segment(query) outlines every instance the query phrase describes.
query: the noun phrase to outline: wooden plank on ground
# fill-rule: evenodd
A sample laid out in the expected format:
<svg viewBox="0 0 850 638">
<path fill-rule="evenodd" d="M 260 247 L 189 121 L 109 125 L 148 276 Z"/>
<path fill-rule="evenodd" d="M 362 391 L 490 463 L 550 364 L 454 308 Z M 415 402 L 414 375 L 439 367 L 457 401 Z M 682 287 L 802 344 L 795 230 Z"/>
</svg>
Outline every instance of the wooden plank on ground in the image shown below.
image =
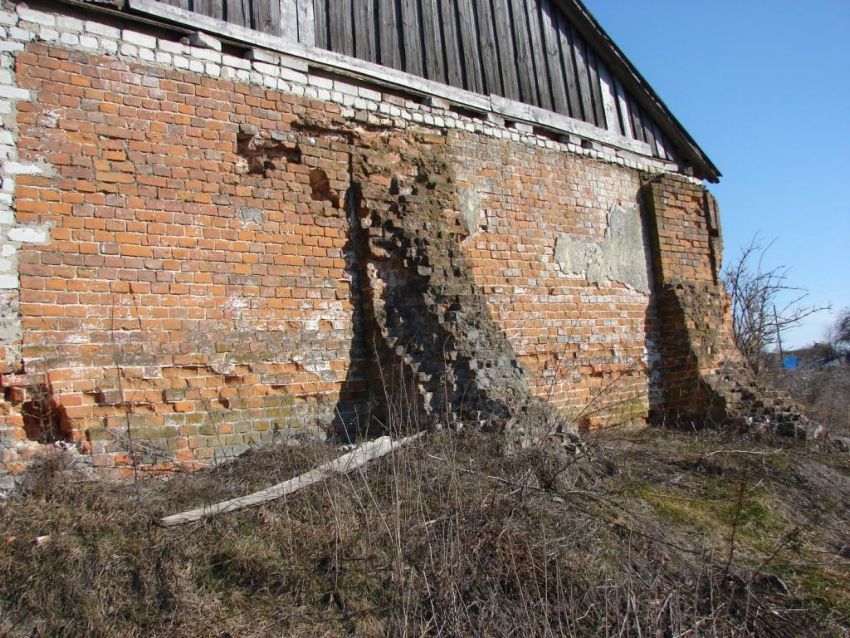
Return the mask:
<svg viewBox="0 0 850 638">
<path fill-rule="evenodd" d="M 380 64 L 399 70 L 403 69 L 401 45 L 399 34 L 401 29 L 401 20 L 396 11 L 396 0 L 379 0 L 378 6 L 379 14 L 378 18 L 380 27 L 379 39 L 380 49 Z"/>
<path fill-rule="evenodd" d="M 404 70 L 415 75 L 424 76 L 424 59 L 422 47 L 422 39 L 420 33 L 420 23 L 419 0 L 401 0 L 401 4 L 404 59 Z"/>
<path fill-rule="evenodd" d="M 429 79 L 440 82 L 447 82 L 444 58 L 444 48 L 442 39 L 441 18 L 436 0 L 422 0 L 421 7 L 421 15 L 424 39 L 423 46 L 425 57 L 425 76 Z"/>
<path fill-rule="evenodd" d="M 459 19 L 462 55 L 465 71 L 466 89 L 478 93 L 484 93 L 484 80 L 481 67 L 481 60 L 477 34 L 477 28 L 472 3 L 468 0 L 451 0 L 457 8 Z"/>
<path fill-rule="evenodd" d="M 496 42 L 496 35 L 494 27 L 492 9 L 489 0 L 474 0 L 479 34 L 480 49 L 482 60 L 482 66 L 485 86 L 483 92 L 503 95 L 503 91 L 499 66 L 499 54 Z"/>
<path fill-rule="evenodd" d="M 537 83 L 533 71 L 533 53 L 530 43 L 525 14 L 524 0 L 508 0 L 510 5 L 516 49 L 516 56 L 519 73 L 519 82 L 521 101 L 534 105 L 539 105 L 539 97 L 537 91 Z"/>
<path fill-rule="evenodd" d="M 558 36 L 556 12 L 557 8 L 552 6 L 550 0 L 541 0 L 540 8 L 545 48 L 545 56 L 549 71 L 549 76 L 553 101 L 553 110 L 563 114 L 569 115 L 569 109 L 566 85 Z"/>
<path fill-rule="evenodd" d="M 458 20 L 457 13 L 457 8 L 455 0 L 441 0 L 440 4 L 442 16 L 443 37 L 445 49 L 446 71 L 448 83 L 452 86 L 460 88 L 465 88 L 463 59 L 461 59 L 462 53 L 457 25 Z"/>
<path fill-rule="evenodd" d="M 496 33 L 498 54 L 500 61 L 502 84 L 504 97 L 515 100 L 520 100 L 521 96 L 518 81 L 517 60 L 513 44 L 513 35 L 511 27 L 511 18 L 508 0 L 492 0 L 492 7 Z"/>
<path fill-rule="evenodd" d="M 354 42 L 355 56 L 361 59 L 373 62 L 377 62 L 377 34 L 375 30 L 375 26 L 374 3 L 370 0 L 354 0 Z"/>
<path fill-rule="evenodd" d="M 314 6 L 313 0 L 297 0 L 298 41 L 307 46 L 315 46 L 315 29 Z"/>
<path fill-rule="evenodd" d="M 525 4 L 534 64 L 534 72 L 537 79 L 539 99 L 538 105 L 548 110 L 553 110 L 553 105 L 545 47 L 542 34 L 539 10 L 538 0 L 526 0 Z"/>
<path fill-rule="evenodd" d="M 253 0 L 255 27 L 260 32 L 276 36 L 280 34 L 280 25 L 281 21 L 279 0 Z"/>
<path fill-rule="evenodd" d="M 558 9 L 557 16 L 557 24 L 561 56 L 567 84 L 567 93 L 569 109 L 569 115 L 576 119 L 583 119 L 581 103 L 574 56 L 572 40 L 573 35 L 570 26 L 562 12 Z"/>
<path fill-rule="evenodd" d="M 335 52 L 350 56 L 354 56 L 353 30 L 351 6 L 352 0 L 328 0 L 329 15 L 330 48 Z"/>
<path fill-rule="evenodd" d="M 252 494 L 224 501 L 162 518 L 160 524 L 167 527 L 198 521 L 204 518 L 236 511 L 278 499 L 337 475 L 349 473 L 410 443 L 421 437 L 422 433 L 394 441 L 387 435 L 359 446 L 354 450 L 301 475 Z"/>
</svg>

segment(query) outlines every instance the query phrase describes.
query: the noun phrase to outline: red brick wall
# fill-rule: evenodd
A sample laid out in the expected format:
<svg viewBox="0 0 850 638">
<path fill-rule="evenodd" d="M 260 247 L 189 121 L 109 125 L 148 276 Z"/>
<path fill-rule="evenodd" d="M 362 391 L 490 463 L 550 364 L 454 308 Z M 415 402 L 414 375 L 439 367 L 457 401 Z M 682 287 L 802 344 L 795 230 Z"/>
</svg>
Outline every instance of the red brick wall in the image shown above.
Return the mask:
<svg viewBox="0 0 850 638">
<path fill-rule="evenodd" d="M 244 141 L 244 154 L 238 152 L 240 129 L 292 133 L 290 123 L 299 118 L 332 116 L 340 107 L 287 97 L 271 91 L 34 44 L 17 56 L 18 83 L 38 95 L 34 103 L 19 103 L 19 151 L 23 159 L 43 160 L 53 167 L 53 176 L 19 176 L 15 195 L 19 221 L 51 224 L 51 243 L 22 250 L 19 261 L 26 378 L 8 381 L 31 387 L 49 387 L 51 407 L 58 411 L 60 433 L 92 453 L 97 467 L 127 466 L 125 432 L 149 443 L 144 464 L 202 461 L 271 439 L 277 431 L 329 424 L 341 391 L 355 398 L 359 388 L 349 375 L 352 341 L 352 306 L 344 251 L 348 234 L 341 200 L 314 195 L 310 171 L 324 170 L 330 190 L 343 194 L 349 185 L 347 140 L 318 136 L 302 144 L 297 134 L 283 140 Z"/>
<path fill-rule="evenodd" d="M 483 289 L 493 317 L 503 329 L 531 380 L 533 391 L 573 415 L 582 414 L 587 424 L 646 417 L 651 391 L 648 361 L 652 348 L 652 322 L 649 295 L 613 280 L 600 285 L 563 273 L 554 255 L 558 238 L 565 234 L 586 238 L 588 242 L 601 242 L 608 228 L 608 214 L 613 205 L 632 207 L 636 218 L 641 216 L 637 200 L 640 183 L 637 171 L 552 150 L 533 148 L 507 141 L 482 140 L 466 133 L 453 139 L 456 165 L 461 183 L 480 192 L 482 212 L 478 232 L 463 242 L 472 261 L 476 281 Z M 645 271 L 648 251 L 634 256 Z"/>
<path fill-rule="evenodd" d="M 17 82 L 36 97 L 18 104 L 18 146 L 21 159 L 50 167 L 39 175 L 19 175 L 15 192 L 18 223 L 50 224 L 50 243 L 22 247 L 19 259 L 24 375 L 6 375 L 8 426 L 29 425 L 31 439 L 37 415 L 52 434 L 75 442 L 107 476 L 130 473 L 130 436 L 146 469 L 170 469 L 176 461 L 194 467 L 294 430 L 329 427 L 341 414 L 348 419 L 366 397 L 363 344 L 358 342 L 345 202 L 354 125 L 340 116 L 340 106 L 258 87 L 32 43 L 17 58 Z M 554 259 L 558 237 L 567 234 L 596 242 L 605 236 L 611 206 L 638 208 L 639 174 L 634 170 L 552 149 L 450 131 L 446 146 L 460 187 L 476 190 L 481 202 L 480 225 L 462 244 L 494 320 L 505 332 L 536 393 L 589 424 L 646 417 L 655 387 L 650 369 L 655 331 L 649 295 L 616 281 L 597 284 L 563 273 Z M 11 457 L 4 460 L 8 469 L 21 469 Z"/>
</svg>

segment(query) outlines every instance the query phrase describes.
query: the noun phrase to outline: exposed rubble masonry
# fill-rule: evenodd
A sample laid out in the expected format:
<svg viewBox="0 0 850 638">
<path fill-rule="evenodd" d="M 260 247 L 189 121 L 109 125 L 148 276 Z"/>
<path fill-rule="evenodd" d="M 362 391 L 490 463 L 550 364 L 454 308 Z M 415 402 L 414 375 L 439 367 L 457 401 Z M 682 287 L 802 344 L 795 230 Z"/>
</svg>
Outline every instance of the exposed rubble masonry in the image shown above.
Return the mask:
<svg viewBox="0 0 850 638">
<path fill-rule="evenodd" d="M 565 425 L 593 426 L 665 415 L 698 419 L 705 413 L 739 414 L 762 399 L 749 380 L 731 382 L 725 362 L 737 362 L 727 332 L 725 299 L 717 281 L 721 244 L 713 199 L 691 179 L 662 174 L 668 167 L 654 160 L 566 142 L 332 75 L 270 52 L 253 50 L 244 58 L 176 41 L 176 36 L 118 28 L 100 21 L 20 7 L 0 13 L 4 37 L 0 44 L 0 176 L 0 343 L 3 357 L 0 445 L 5 483 L 42 449 L 57 440 L 80 451 L 103 476 L 126 477 L 135 461 L 145 472 L 200 467 L 261 444 L 290 437 L 347 434 L 408 419 L 421 426 L 467 424 L 512 432 L 520 443 Z M 762 406 L 769 418 L 794 419 L 772 403 Z"/>
</svg>

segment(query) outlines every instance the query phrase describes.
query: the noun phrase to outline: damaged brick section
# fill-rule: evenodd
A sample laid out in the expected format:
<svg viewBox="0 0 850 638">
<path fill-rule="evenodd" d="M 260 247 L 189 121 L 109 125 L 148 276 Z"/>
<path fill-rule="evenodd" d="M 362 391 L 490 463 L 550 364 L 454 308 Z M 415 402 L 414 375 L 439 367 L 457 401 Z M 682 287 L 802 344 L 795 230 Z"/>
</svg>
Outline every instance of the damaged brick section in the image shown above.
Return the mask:
<svg viewBox="0 0 850 638">
<path fill-rule="evenodd" d="M 716 201 L 704 188 L 678 176 L 647 176 L 641 192 L 652 224 L 653 264 L 656 283 L 656 304 L 659 320 L 664 327 L 661 339 L 661 354 L 665 363 L 662 374 L 663 409 L 653 415 L 655 420 L 668 420 L 701 426 L 709 424 L 759 425 L 802 438 L 816 434 L 818 429 L 803 416 L 787 394 L 768 388 L 758 380 L 742 359 L 733 342 L 728 296 L 720 283 L 721 244 Z"/>
<path fill-rule="evenodd" d="M 475 281 L 459 241 L 467 234 L 460 215 L 462 206 L 450 164 L 444 159 L 446 138 L 439 135 L 414 135 L 380 134 L 367 137 L 363 146 L 356 149 L 353 165 L 354 188 L 350 196 L 352 234 L 360 257 L 359 271 L 368 326 L 367 343 L 377 355 L 371 381 L 391 399 L 383 402 L 382 419 L 390 419 L 386 407 L 400 404 L 398 398 L 407 399 L 410 412 L 431 425 L 473 424 L 489 430 L 508 431 L 510 442 L 522 445 L 555 432 L 568 434 L 556 411 L 530 392 L 528 382 L 504 333 L 492 319 L 485 299 Z"/>
</svg>

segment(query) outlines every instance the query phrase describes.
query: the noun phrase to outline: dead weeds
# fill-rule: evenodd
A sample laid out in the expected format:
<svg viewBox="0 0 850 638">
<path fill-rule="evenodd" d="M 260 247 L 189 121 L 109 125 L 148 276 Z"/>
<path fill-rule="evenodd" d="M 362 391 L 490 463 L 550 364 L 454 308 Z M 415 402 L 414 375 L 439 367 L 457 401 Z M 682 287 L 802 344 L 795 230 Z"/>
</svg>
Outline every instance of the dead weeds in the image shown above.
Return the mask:
<svg viewBox="0 0 850 638">
<path fill-rule="evenodd" d="M 336 477 L 285 499 L 188 526 L 166 529 L 156 525 L 160 516 L 245 493 L 294 476 L 339 453 L 329 444 L 255 451 L 217 469 L 167 480 L 145 478 L 138 487 L 93 482 L 57 457 L 32 468 L 21 490 L 0 506 L 0 633 L 15 636 L 482 636 L 850 636 L 850 460 L 783 440 L 711 433 L 608 430 L 589 442 L 590 455 L 577 459 L 554 450 L 530 450 L 506 456 L 497 436 L 437 433 L 354 474 Z"/>
</svg>

